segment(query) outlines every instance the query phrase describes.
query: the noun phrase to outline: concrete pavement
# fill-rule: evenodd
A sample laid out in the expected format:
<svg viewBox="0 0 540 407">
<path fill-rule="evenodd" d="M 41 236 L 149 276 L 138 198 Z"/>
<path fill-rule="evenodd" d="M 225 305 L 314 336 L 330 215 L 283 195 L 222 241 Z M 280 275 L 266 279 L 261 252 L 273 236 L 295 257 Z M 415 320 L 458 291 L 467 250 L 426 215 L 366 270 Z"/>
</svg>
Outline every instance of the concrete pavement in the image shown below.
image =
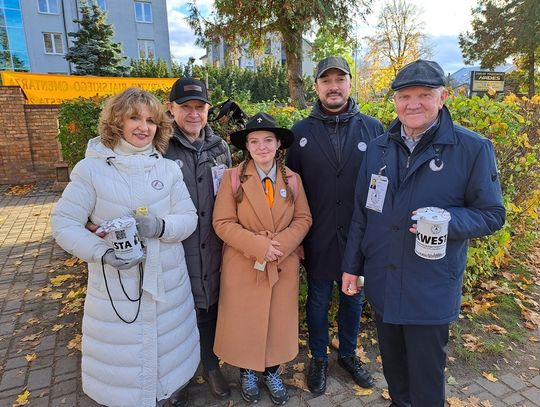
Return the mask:
<svg viewBox="0 0 540 407">
<path fill-rule="evenodd" d="M 11 407 L 16 404 L 17 397 L 28 390 L 28 405 L 44 407 L 75 406 L 98 406 L 83 393 L 80 380 L 80 353 L 69 344 L 80 331 L 81 312 L 66 312 L 62 302 L 70 290 L 77 286 L 76 281 L 81 278 L 84 265 L 66 266 L 63 262 L 70 257 L 52 241 L 48 217 L 60 194 L 51 191 L 51 183 L 37 183 L 29 194 L 21 196 L 6 195 L 9 185 L 0 185 L 0 407 Z M 538 369 L 540 362 L 531 358 L 530 363 L 501 363 L 497 382 L 490 382 L 483 377 L 449 364 L 448 375 L 455 377 L 455 384 L 447 385 L 447 398 L 465 399 L 475 396 L 480 402 L 489 400 L 491 406 L 540 406 L 540 374 Z M 314 397 L 308 392 L 289 385 L 291 399 L 287 405 L 316 407 L 335 406 L 360 406 L 387 407 L 390 403 L 381 396 L 386 385 L 380 366 L 376 361 L 376 348 L 369 348 L 367 355 L 373 363 L 368 364 L 376 379 L 376 387 L 371 395 L 357 396 L 347 375 L 335 362 L 335 351 L 331 356 L 328 390 L 325 395 Z M 237 391 L 238 381 L 237 369 L 224 365 L 225 375 L 234 387 L 231 400 L 217 401 L 210 395 L 205 384 L 191 383 L 190 388 L 191 406 L 246 406 Z M 308 360 L 303 346 L 299 358 L 287 366 L 285 378 L 291 381 L 301 378 L 302 372 L 295 371 L 293 363 L 304 362 L 307 372 Z M 51 277 L 79 273 L 66 283 L 55 286 L 51 285 Z M 272 405 L 267 392 L 263 390 L 263 398 L 257 405 L 263 407 Z M 538 329 L 534 334 L 540 337 Z"/>
</svg>

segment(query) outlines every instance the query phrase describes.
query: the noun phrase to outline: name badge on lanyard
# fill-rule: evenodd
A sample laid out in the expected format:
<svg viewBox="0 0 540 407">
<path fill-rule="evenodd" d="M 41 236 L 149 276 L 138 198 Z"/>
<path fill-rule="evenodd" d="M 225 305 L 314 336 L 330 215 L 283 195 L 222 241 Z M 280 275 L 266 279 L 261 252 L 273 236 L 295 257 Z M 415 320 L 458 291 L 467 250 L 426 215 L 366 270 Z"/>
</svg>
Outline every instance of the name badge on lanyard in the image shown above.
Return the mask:
<svg viewBox="0 0 540 407">
<path fill-rule="evenodd" d="M 378 174 L 372 174 L 371 177 L 366 203 L 366 208 L 382 213 L 385 198 L 388 186 L 388 178 L 380 173 L 385 169 L 386 165 L 380 169 Z"/>
</svg>

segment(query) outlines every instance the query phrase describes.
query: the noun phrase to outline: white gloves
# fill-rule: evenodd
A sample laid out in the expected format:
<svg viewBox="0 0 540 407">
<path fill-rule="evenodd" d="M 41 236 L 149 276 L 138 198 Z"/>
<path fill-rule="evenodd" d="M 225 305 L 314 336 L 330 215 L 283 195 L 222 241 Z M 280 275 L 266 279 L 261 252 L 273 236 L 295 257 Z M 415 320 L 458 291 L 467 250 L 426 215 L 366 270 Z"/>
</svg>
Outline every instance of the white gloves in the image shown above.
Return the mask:
<svg viewBox="0 0 540 407">
<path fill-rule="evenodd" d="M 150 215 L 143 215 L 145 216 L 137 215 L 134 216 L 137 224 L 137 228 L 139 232 L 139 236 L 145 238 L 159 238 L 164 234 L 165 223 L 163 219 L 149 214 Z"/>
<path fill-rule="evenodd" d="M 126 260 L 118 258 L 115 254 L 113 249 L 108 249 L 102 257 L 103 262 L 119 270 L 122 270 L 131 268 L 143 261 L 144 256 L 133 260 Z"/>
</svg>

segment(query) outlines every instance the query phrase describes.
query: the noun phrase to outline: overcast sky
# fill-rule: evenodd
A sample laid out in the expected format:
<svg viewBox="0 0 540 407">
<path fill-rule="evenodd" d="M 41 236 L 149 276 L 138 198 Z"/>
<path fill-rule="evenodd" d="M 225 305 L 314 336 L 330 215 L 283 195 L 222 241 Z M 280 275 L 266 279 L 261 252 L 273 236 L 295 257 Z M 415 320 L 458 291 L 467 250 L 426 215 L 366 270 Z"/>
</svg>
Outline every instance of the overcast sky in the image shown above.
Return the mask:
<svg viewBox="0 0 540 407">
<path fill-rule="evenodd" d="M 408 0 L 418 6 L 422 11 L 421 17 L 424 23 L 424 31 L 429 37 L 433 52 L 433 59 L 440 63 L 446 73 L 453 73 L 464 65 L 457 39 L 459 33 L 470 30 L 471 10 L 476 4 L 476 0 L 456 0 L 442 2 L 433 0 Z M 186 0 L 167 0 L 170 42 L 172 58 L 180 62 L 186 62 L 189 57 L 199 58 L 205 54 L 205 50 L 195 46 L 195 36 L 185 20 L 187 9 Z M 372 33 L 380 5 L 383 1 L 375 0 L 374 11 L 368 18 L 368 25 L 362 24 L 358 26 L 358 38 Z M 197 0 L 197 4 L 203 14 L 208 14 L 211 10 L 213 0 Z"/>
</svg>

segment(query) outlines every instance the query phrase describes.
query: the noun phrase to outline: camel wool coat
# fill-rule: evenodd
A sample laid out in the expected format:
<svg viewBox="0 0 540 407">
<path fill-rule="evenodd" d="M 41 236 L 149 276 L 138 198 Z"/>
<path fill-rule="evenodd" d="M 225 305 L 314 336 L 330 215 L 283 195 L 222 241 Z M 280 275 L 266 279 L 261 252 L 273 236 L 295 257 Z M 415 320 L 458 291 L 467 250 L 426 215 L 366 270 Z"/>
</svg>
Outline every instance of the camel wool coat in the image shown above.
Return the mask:
<svg viewBox="0 0 540 407">
<path fill-rule="evenodd" d="M 295 358 L 298 352 L 298 307 L 299 285 L 299 258 L 296 250 L 309 230 L 312 220 L 304 190 L 299 176 L 286 167 L 286 177 L 297 177 L 298 184 L 294 203 L 286 202 L 285 183 L 278 169 L 275 189 L 275 199 L 272 209 L 268 206 L 264 190 L 253 161 L 249 161 L 245 174 L 248 178 L 242 185 L 244 195 L 241 202 L 236 202 L 231 183 L 232 170 L 226 170 L 216 200 L 213 217 L 213 228 L 224 243 L 217 325 L 214 351 L 223 361 L 234 366 L 258 371 L 287 362 Z M 279 249 L 283 254 L 278 261 L 266 263 L 264 271 L 254 269 L 255 261 L 263 263 L 268 248 L 272 239 L 280 243 Z"/>
</svg>

